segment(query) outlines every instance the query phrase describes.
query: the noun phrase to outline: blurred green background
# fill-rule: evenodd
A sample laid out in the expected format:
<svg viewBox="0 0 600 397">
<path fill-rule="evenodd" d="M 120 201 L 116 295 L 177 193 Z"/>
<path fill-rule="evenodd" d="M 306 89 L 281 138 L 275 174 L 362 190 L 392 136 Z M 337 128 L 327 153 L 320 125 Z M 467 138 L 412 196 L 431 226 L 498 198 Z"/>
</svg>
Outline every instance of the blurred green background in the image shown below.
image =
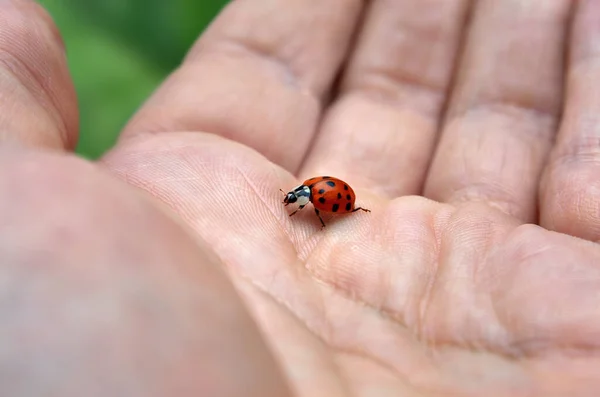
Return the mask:
<svg viewBox="0 0 600 397">
<path fill-rule="evenodd" d="M 164 78 L 179 64 L 189 48 L 203 30 L 229 0 L 38 0 L 50 13 L 60 30 L 66 45 L 69 66 L 77 91 L 80 108 L 80 136 L 77 151 L 82 156 L 93 159 L 99 156 L 112 146 L 120 130 L 135 111 Z"/>
</svg>

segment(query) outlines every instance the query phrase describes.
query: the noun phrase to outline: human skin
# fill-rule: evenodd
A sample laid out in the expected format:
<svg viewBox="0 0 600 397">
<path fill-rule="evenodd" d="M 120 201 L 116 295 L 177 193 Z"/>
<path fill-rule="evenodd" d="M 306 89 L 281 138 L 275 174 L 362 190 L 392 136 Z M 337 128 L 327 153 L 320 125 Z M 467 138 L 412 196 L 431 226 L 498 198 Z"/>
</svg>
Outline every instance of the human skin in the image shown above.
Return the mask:
<svg viewBox="0 0 600 397">
<path fill-rule="evenodd" d="M 373 0 L 329 0 L 317 8 L 312 0 L 237 0 L 230 3 L 195 44 L 183 62 L 132 117 L 114 148 L 95 163 L 71 154 L 78 136 L 78 108 L 59 33 L 44 9 L 29 0 L 0 0 L 0 382 L 3 396 L 296 396 L 300 397 L 477 396 L 591 396 L 600 390 L 600 131 L 598 125 L 600 70 L 600 1 L 538 0 Z M 307 177 L 326 174 L 344 179 L 357 191 L 357 204 L 373 212 L 323 217 L 327 225 L 323 231 L 310 205 L 290 219 L 279 189 L 290 189 Z"/>
</svg>

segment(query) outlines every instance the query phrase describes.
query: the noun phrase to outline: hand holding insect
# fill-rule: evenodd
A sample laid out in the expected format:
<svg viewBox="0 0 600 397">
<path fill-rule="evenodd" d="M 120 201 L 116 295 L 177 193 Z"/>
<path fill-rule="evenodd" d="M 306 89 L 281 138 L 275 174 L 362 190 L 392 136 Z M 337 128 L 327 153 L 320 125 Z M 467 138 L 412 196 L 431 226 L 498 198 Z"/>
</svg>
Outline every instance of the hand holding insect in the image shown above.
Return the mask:
<svg viewBox="0 0 600 397">
<path fill-rule="evenodd" d="M 0 296 L 2 396 L 200 396 L 320 397 L 457 396 L 595 396 L 600 388 L 597 353 L 600 336 L 600 220 L 598 130 L 600 71 L 598 64 L 600 2 L 559 0 L 408 0 L 386 1 L 242 0 L 230 2 L 181 63 L 128 123 L 114 147 L 96 163 L 70 154 L 78 138 L 78 106 L 62 45 L 50 19 L 35 2 L 16 0 L 0 2 L 0 169 Z M 349 184 L 336 178 L 312 177 L 284 195 L 284 205 L 313 206 L 318 217 L 327 212 L 343 226 L 314 231 L 317 222 L 290 221 L 276 189 L 299 184 L 298 176 L 331 173 L 348 181 L 359 193 L 358 203 Z"/>
</svg>

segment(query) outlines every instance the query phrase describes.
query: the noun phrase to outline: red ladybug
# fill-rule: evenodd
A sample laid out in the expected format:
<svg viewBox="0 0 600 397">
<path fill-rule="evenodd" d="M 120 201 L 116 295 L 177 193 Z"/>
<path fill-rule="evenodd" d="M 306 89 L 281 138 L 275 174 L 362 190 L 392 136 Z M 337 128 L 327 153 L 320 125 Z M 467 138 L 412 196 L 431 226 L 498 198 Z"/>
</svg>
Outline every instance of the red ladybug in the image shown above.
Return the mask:
<svg viewBox="0 0 600 397">
<path fill-rule="evenodd" d="M 354 206 L 356 197 L 354 191 L 348 184 L 341 180 L 330 176 L 321 176 L 308 179 L 285 195 L 283 202 L 286 206 L 292 203 L 298 203 L 299 207 L 288 216 L 292 216 L 299 210 L 303 208 L 310 202 L 312 202 L 316 213 L 324 228 L 325 224 L 320 216 L 320 212 L 335 213 L 348 213 L 360 210 L 367 212 L 372 212 L 368 209 Z"/>
</svg>

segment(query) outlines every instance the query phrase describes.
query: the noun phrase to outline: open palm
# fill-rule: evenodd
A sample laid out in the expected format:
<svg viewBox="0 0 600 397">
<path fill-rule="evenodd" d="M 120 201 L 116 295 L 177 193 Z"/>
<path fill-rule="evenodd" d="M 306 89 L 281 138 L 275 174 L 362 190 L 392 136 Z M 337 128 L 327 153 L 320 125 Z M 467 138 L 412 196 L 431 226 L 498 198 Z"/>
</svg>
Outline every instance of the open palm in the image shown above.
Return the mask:
<svg viewBox="0 0 600 397">
<path fill-rule="evenodd" d="M 193 48 L 183 64 L 144 105 L 126 127 L 118 144 L 96 165 L 68 156 L 76 135 L 76 104 L 58 43 L 38 9 L 23 1 L 0 6 L 0 15 L 17 22 L 0 28 L 0 49 L 11 57 L 0 87 L 12 88 L 10 100 L 0 96 L 0 104 L 11 103 L 18 111 L 2 116 L 9 133 L 2 140 L 25 143 L 32 149 L 3 149 L 0 159 L 0 191 L 4 196 L 1 253 L 4 262 L 2 294 L 16 296 L 3 310 L 4 339 L 13 341 L 0 356 L 0 372 L 13 394 L 54 392 L 63 395 L 356 396 L 519 396 L 588 395 L 599 389 L 600 285 L 600 181 L 597 116 L 600 104 L 592 92 L 600 77 L 595 43 L 600 40 L 600 1 L 579 2 L 576 8 L 569 0 L 481 1 L 471 10 L 468 1 L 332 1 L 318 8 L 309 0 L 239 0 L 230 4 Z M 324 230 L 310 205 L 290 219 L 279 189 L 289 190 L 308 177 L 327 174 L 344 179 L 357 191 L 357 204 L 373 212 L 323 216 Z M 18 52 L 27 42 L 2 38 L 34 36 L 40 51 Z M 27 73 L 10 67 L 27 64 Z M 25 250 L 18 236 L 28 236 Z"/>
</svg>

